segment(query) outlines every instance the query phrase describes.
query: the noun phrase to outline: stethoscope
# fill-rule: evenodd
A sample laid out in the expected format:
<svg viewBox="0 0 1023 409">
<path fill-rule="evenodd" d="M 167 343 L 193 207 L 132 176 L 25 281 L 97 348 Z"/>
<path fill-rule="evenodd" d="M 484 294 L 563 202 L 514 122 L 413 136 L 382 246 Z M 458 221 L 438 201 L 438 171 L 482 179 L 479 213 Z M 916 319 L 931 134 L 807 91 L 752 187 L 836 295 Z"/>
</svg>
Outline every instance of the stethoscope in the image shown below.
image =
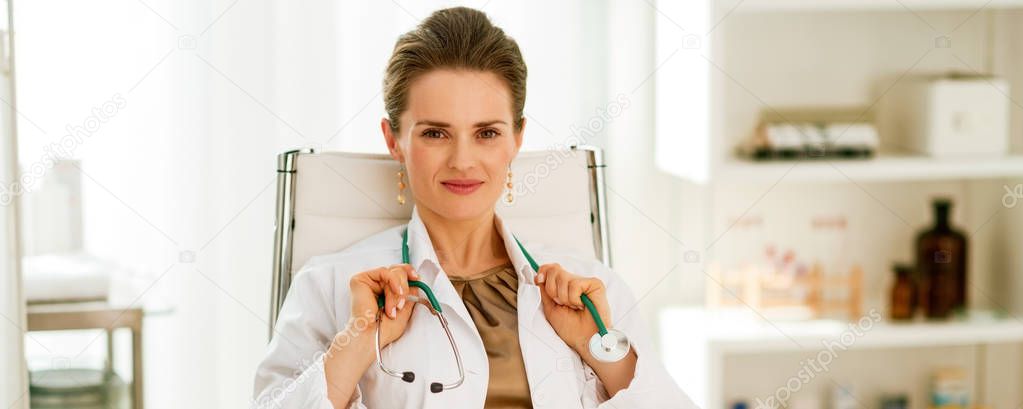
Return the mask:
<svg viewBox="0 0 1023 409">
<path fill-rule="evenodd" d="M 602 362 L 617 362 L 626 356 L 631 348 L 630 343 L 626 335 L 617 329 L 607 329 L 595 306 L 586 294 L 581 294 L 581 300 L 592 316 L 598 330 L 589 340 L 588 347 L 593 358 Z M 441 306 L 428 285 L 421 281 L 412 280 L 408 281 L 409 287 L 416 287 L 423 291 L 427 298 L 431 307 L 430 311 L 439 321 L 447 337 L 456 361 L 459 377 L 457 381 L 447 384 L 436 382 L 430 384 L 430 392 L 437 393 L 460 386 L 464 380 L 464 370 L 462 360 L 457 345 L 451 332 L 447 321 L 442 312 Z M 399 378 L 408 383 L 415 381 L 415 374 L 411 371 L 399 372 L 386 367 L 382 360 L 380 344 L 380 322 L 385 299 L 381 295 L 377 300 L 379 309 L 376 316 L 377 323 L 375 340 L 376 346 L 376 357 L 379 368 L 388 375 Z M 410 264 L 407 227 L 402 236 L 402 264 Z M 534 271 L 538 272 L 539 266 L 516 237 L 517 244 Z M 415 303 L 421 302 L 420 298 L 414 295 L 409 295 L 409 300 Z"/>
</svg>

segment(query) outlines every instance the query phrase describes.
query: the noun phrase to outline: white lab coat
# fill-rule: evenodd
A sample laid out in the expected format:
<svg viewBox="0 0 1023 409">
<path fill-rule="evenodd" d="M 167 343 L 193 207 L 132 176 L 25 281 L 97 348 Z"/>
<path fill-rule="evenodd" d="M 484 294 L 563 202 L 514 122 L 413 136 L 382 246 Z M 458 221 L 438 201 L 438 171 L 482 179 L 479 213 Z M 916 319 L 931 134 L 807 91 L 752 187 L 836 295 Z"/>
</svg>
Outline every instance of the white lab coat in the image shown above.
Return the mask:
<svg viewBox="0 0 1023 409">
<path fill-rule="evenodd" d="M 539 287 L 533 284 L 534 273 L 513 238 L 511 229 L 497 215 L 497 222 L 510 258 L 519 275 L 518 322 L 520 344 L 534 408 L 605 408 L 609 409 L 670 408 L 697 409 L 669 376 L 652 346 L 635 299 L 628 288 L 614 272 L 595 259 L 524 241 L 524 245 L 539 265 L 556 262 L 573 274 L 599 277 L 605 284 L 615 327 L 628 335 L 638 356 L 635 376 L 630 385 L 610 399 L 593 371 L 560 339 L 543 314 Z M 340 252 L 312 258 L 295 277 L 276 324 L 276 332 L 255 376 L 254 408 L 332 408 L 327 398 L 322 355 L 335 335 L 344 329 L 350 317 L 349 278 L 358 272 L 401 262 L 401 236 L 404 224 L 371 236 Z M 417 306 L 404 335 L 384 349 L 383 358 L 392 370 L 416 372 L 415 382 L 408 383 L 385 374 L 374 364 L 361 376 L 349 408 L 441 408 L 445 409 L 482 408 L 487 394 L 489 371 L 488 360 L 482 340 L 459 295 L 440 267 L 424 224 L 414 208 L 407 232 L 412 265 L 437 296 L 465 363 L 465 382 L 459 387 L 437 393 L 429 392 L 430 382 L 448 383 L 457 379 L 457 368 L 447 340 L 440 325 L 424 306 Z"/>
</svg>

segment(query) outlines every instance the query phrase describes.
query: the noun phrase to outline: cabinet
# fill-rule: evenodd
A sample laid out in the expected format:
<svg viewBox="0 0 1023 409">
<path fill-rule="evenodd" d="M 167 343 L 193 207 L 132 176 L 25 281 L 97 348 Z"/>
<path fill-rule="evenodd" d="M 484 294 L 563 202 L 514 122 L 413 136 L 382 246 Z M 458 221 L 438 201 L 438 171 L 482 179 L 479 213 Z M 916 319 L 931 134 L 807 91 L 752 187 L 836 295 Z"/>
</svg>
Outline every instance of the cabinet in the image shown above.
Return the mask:
<svg viewBox="0 0 1023 409">
<path fill-rule="evenodd" d="M 1023 317 L 1023 236 L 1023 150 L 1023 1 L 1001 0 L 710 0 L 655 3 L 656 160 L 658 168 L 692 186 L 681 200 L 702 203 L 703 217 L 684 226 L 703 232 L 703 263 L 738 264 L 759 258 L 765 245 L 797 250 L 798 256 L 843 270 L 850 264 L 863 265 L 865 310 L 885 313 L 892 263 L 913 261 L 913 237 L 931 223 L 930 200 L 939 195 L 954 200 L 953 223 L 968 232 L 971 245 L 969 297 L 972 309 L 1002 311 L 1010 318 L 999 322 L 926 323 L 902 326 L 884 323 L 846 355 L 850 358 L 810 386 L 826 405 L 826 392 L 836 381 L 865 385 L 856 392 L 864 408 L 878 408 L 881 394 L 909 392 L 912 408 L 924 408 L 929 373 L 938 365 L 956 365 L 971 369 L 972 392 L 977 400 L 997 408 L 1013 409 L 1023 400 L 1023 357 L 1016 317 Z M 871 116 L 885 105 L 887 91 L 908 75 L 954 72 L 991 73 L 1008 81 L 1005 97 L 1010 99 L 1010 154 L 998 157 L 935 158 L 904 152 L 899 135 L 882 134 L 879 155 L 869 160 L 822 160 L 760 163 L 737 158 L 733 149 L 751 133 L 761 112 L 803 107 L 857 108 Z M 713 336 L 690 337 L 685 330 L 694 316 L 668 311 L 661 319 L 662 344 L 670 367 L 703 408 L 721 409 L 737 398 L 750 399 L 783 385 L 813 350 L 770 347 L 791 342 L 778 324 L 760 322 L 757 332 L 740 327 L 715 327 Z M 791 323 L 790 332 L 819 345 L 818 322 Z M 701 305 L 703 299 L 690 299 L 684 304 Z M 707 278 L 686 285 L 707 286 Z M 680 338 L 699 338 L 692 346 Z M 702 350 L 703 358 L 688 354 Z"/>
</svg>

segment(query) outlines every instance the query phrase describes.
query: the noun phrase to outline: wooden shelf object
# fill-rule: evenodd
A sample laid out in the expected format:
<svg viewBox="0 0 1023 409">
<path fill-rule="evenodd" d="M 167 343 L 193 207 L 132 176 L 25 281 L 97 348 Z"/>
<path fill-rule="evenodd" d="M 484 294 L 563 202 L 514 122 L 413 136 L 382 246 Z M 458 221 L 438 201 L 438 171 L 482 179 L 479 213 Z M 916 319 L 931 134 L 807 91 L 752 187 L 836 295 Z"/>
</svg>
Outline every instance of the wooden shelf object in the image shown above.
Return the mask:
<svg viewBox="0 0 1023 409">
<path fill-rule="evenodd" d="M 861 267 L 853 266 L 848 273 L 834 274 L 825 274 L 820 264 L 814 264 L 806 274 L 801 275 L 777 272 L 772 269 L 749 266 L 735 271 L 725 271 L 715 265 L 711 266 L 709 273 L 713 279 L 707 281 L 707 305 L 712 308 L 746 306 L 765 313 L 772 309 L 784 309 L 803 308 L 814 318 L 837 315 L 853 320 L 859 318 L 862 312 L 863 272 Z M 837 293 L 844 293 L 844 298 L 832 299 L 826 298 L 826 294 Z"/>
</svg>

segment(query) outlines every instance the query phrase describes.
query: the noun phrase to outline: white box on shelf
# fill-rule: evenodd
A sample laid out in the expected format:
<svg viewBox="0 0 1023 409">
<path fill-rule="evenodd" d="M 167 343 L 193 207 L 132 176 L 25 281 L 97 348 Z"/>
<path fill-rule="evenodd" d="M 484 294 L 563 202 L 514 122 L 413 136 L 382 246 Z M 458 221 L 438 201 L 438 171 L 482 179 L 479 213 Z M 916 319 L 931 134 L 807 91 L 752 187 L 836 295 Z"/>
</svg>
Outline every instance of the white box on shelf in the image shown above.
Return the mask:
<svg viewBox="0 0 1023 409">
<path fill-rule="evenodd" d="M 993 77 L 967 76 L 943 76 L 939 77 L 907 77 L 894 86 L 883 108 L 882 137 L 887 143 L 915 153 L 938 157 L 971 156 L 1002 156 L 1008 154 L 1010 101 L 1008 97 L 1009 85 L 1004 79 Z"/>
</svg>

